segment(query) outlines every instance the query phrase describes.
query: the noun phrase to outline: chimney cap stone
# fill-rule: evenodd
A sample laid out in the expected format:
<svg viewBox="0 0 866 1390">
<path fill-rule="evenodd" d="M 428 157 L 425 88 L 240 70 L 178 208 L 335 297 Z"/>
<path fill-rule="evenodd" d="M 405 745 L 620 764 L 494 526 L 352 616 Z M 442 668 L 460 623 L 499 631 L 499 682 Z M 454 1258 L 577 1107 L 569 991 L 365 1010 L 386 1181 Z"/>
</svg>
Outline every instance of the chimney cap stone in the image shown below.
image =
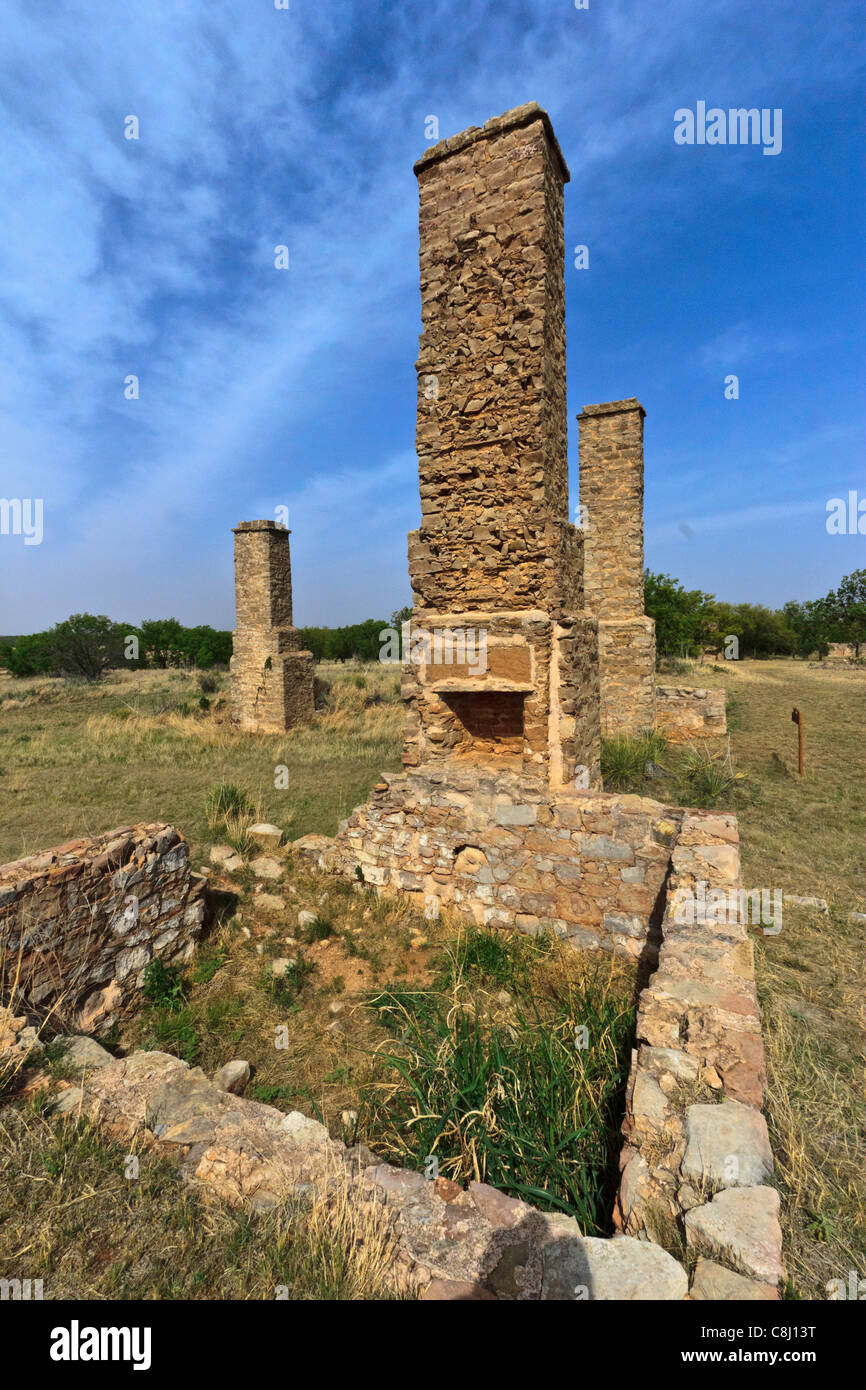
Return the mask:
<svg viewBox="0 0 866 1390">
<path fill-rule="evenodd" d="M 549 114 L 534 100 L 511 109 L 499 116 L 486 121 L 483 127 L 471 127 L 430 147 L 414 164 L 413 169 L 416 175 L 428 165 L 438 162 L 479 141 L 488 139 L 510 129 L 519 128 L 541 118 L 549 142 L 558 159 L 564 184 L 570 181 L 570 174 L 554 132 Z"/>
<path fill-rule="evenodd" d="M 590 417 L 623 413 L 638 410 L 643 418 L 646 414 L 645 410 L 636 398 L 627 398 L 622 400 L 596 404 L 585 405 L 575 418 L 579 420 L 586 417 Z"/>
<path fill-rule="evenodd" d="M 234 534 L 245 532 L 250 532 L 273 531 L 288 535 L 291 530 L 282 524 L 272 520 L 266 519 L 246 521 L 240 522 L 233 530 Z"/>
</svg>

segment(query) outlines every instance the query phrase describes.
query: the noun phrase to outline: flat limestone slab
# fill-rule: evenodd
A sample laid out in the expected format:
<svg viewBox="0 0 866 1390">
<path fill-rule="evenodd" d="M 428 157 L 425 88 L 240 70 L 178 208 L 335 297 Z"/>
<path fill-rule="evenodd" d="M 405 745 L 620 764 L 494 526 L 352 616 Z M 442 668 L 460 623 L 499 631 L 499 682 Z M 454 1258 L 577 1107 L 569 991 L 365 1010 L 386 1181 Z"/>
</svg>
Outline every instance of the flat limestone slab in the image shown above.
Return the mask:
<svg viewBox="0 0 866 1390">
<path fill-rule="evenodd" d="M 781 1230 L 778 1218 L 780 1201 L 778 1191 L 765 1186 L 748 1188 L 730 1188 L 716 1194 L 711 1203 L 690 1210 L 685 1216 L 687 1245 L 693 1249 L 702 1247 L 737 1265 L 754 1280 L 776 1286 L 783 1281 L 785 1274 L 781 1261 Z"/>
<path fill-rule="evenodd" d="M 688 1280 L 685 1270 L 671 1255 L 656 1244 L 626 1236 L 610 1238 L 568 1236 L 563 1229 L 563 1237 L 545 1246 L 543 1282 L 541 1296 L 543 1300 L 633 1301 L 654 1300 L 681 1301 L 688 1295 Z"/>
<path fill-rule="evenodd" d="M 779 1301 L 777 1288 L 747 1278 L 705 1258 L 699 1258 L 689 1296 L 692 1301 Z"/>
<path fill-rule="evenodd" d="M 735 1187 L 758 1187 L 773 1170 L 773 1161 L 765 1119 L 758 1110 L 736 1101 L 727 1100 L 719 1104 L 697 1104 L 689 1107 L 686 1113 L 687 1146 L 681 1172 L 697 1186 L 704 1184 L 711 1190 Z"/>
<path fill-rule="evenodd" d="M 247 832 L 249 838 L 255 843 L 266 849 L 276 849 L 282 844 L 283 833 L 279 826 L 263 822 L 253 825 Z"/>
<path fill-rule="evenodd" d="M 284 864 L 270 856 L 260 856 L 250 861 L 250 867 L 255 877 L 271 880 L 275 880 L 282 877 L 284 870 Z"/>
</svg>

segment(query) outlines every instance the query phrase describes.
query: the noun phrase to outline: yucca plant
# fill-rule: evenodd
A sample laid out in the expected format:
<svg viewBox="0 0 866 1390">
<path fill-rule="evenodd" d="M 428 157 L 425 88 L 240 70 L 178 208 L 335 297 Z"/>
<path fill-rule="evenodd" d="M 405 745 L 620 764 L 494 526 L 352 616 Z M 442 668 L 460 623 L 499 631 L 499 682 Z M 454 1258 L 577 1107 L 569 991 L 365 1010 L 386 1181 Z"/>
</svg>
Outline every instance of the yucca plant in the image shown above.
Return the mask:
<svg viewBox="0 0 866 1390">
<path fill-rule="evenodd" d="M 205 815 L 209 829 L 214 830 L 223 825 L 227 816 L 252 815 L 255 809 L 252 798 L 246 790 L 233 783 L 221 782 L 208 793 L 205 804 Z"/>
<path fill-rule="evenodd" d="M 708 808 L 717 805 L 720 800 L 729 798 L 734 791 L 745 779 L 743 774 L 735 770 L 729 745 L 726 754 L 720 754 L 705 745 L 687 747 L 681 757 L 681 768 L 686 790 L 686 798 L 691 805 Z"/>
<path fill-rule="evenodd" d="M 629 790 L 642 780 L 646 760 L 635 740 L 620 735 L 601 741 L 601 768 L 604 787 L 608 790 Z"/>
</svg>

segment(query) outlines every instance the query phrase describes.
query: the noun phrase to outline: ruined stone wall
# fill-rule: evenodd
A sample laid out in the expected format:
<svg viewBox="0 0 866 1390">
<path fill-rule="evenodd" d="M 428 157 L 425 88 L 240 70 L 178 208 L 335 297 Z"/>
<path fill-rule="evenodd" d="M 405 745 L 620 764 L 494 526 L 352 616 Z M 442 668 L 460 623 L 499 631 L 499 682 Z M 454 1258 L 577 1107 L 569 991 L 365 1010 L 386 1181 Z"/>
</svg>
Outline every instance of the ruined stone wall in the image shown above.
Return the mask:
<svg viewBox="0 0 866 1390">
<path fill-rule="evenodd" d="M 694 1299 L 774 1299 L 785 1275 L 781 1260 L 778 1192 L 771 1185 L 773 1158 L 762 1109 L 766 1077 L 752 943 L 738 909 L 724 908 L 738 899 L 741 887 L 737 821 L 733 815 L 687 810 L 673 852 L 658 968 L 641 994 L 627 1100 L 616 1224 L 624 1232 L 665 1245 L 678 1227 L 684 1231 L 687 1250 L 695 1266 L 690 1295 Z"/>
<path fill-rule="evenodd" d="M 655 674 L 655 624 L 650 618 L 642 616 L 626 621 L 599 621 L 598 630 L 602 733 L 605 738 L 620 734 L 634 735 L 655 725 L 657 712 Z"/>
<path fill-rule="evenodd" d="M 721 736 L 727 732 L 726 713 L 726 692 L 720 689 L 657 686 L 655 692 L 657 728 L 673 743 L 686 742 L 696 739 Z"/>
<path fill-rule="evenodd" d="M 205 918 L 204 881 L 190 874 L 188 847 L 177 831 L 161 822 L 114 829 L 94 839 L 76 840 L 0 867 L 0 994 L 43 1014 L 52 1009 L 81 1032 L 106 1029 L 139 1004 L 147 963 L 156 958 L 168 964 L 187 960 L 193 952 Z"/>
<path fill-rule="evenodd" d="M 586 509 L 587 541 L 584 558 L 584 583 L 587 607 L 602 620 L 630 620 L 644 615 L 644 556 L 643 533 L 644 480 L 643 438 L 644 409 L 635 398 L 585 406 L 579 416 L 579 491 L 581 507 Z"/>
<path fill-rule="evenodd" d="M 598 650 L 600 674 L 601 736 L 633 735 L 657 726 L 674 743 L 715 736 L 726 731 L 724 692 L 656 686 L 655 624 L 644 612 L 644 503 L 643 408 L 634 397 L 625 400 L 586 406 L 579 416 L 580 498 L 584 528 L 584 590 L 587 609 L 598 618 Z"/>
<path fill-rule="evenodd" d="M 312 720 L 314 712 L 313 655 L 303 649 L 301 636 L 292 624 L 292 599 L 289 530 L 272 521 L 243 522 L 234 530 L 236 617 L 231 664 L 231 694 L 233 722 L 251 732 L 277 733 Z"/>
<path fill-rule="evenodd" d="M 441 772 L 424 771 L 399 777 L 385 776 L 366 803 L 348 818 L 335 841 L 313 835 L 295 843 L 293 850 L 313 864 L 354 878 L 359 868 L 365 881 L 383 891 L 416 894 L 426 908 L 430 899 L 462 909 L 480 924 L 520 929 L 529 934 L 550 929 L 580 948 L 619 950 L 637 958 L 648 948 L 655 913 L 663 910 L 662 891 L 682 814 L 649 799 L 602 794 L 558 793 L 555 797 L 533 778 L 506 773 L 465 771 L 454 763 Z"/>
</svg>

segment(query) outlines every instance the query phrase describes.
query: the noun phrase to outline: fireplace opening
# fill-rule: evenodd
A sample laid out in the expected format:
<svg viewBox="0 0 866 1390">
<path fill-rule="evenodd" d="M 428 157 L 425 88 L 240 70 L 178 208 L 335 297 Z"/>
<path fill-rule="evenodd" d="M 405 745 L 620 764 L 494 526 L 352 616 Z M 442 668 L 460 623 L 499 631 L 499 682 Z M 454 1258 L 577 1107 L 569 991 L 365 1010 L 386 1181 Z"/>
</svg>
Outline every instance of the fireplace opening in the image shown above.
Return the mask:
<svg viewBox="0 0 866 1390">
<path fill-rule="evenodd" d="M 461 738 L 452 751 L 458 756 L 475 757 L 501 756 L 507 758 L 522 759 L 524 747 L 524 709 L 525 693 L 495 691 L 452 692 L 442 697 L 455 716 L 458 723 Z"/>
</svg>

